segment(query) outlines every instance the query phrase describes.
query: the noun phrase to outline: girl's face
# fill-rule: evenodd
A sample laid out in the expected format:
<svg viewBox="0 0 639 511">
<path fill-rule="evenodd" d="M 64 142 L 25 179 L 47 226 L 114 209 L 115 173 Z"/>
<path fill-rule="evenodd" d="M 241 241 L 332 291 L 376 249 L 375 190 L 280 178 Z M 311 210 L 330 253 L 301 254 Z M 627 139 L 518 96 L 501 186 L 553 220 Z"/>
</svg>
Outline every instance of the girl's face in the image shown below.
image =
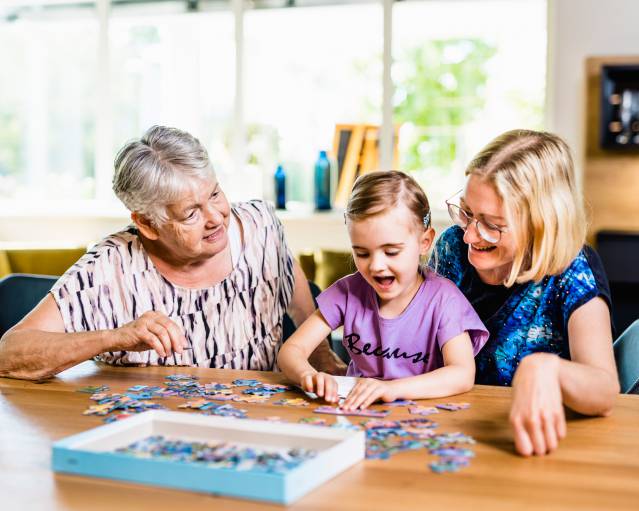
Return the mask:
<svg viewBox="0 0 639 511">
<path fill-rule="evenodd" d="M 418 271 L 421 256 L 426 254 L 433 240 L 434 232 L 432 228 L 425 229 L 417 224 L 414 214 L 404 204 L 380 214 L 360 221 L 348 221 L 348 230 L 352 245 L 354 261 L 358 271 L 373 288 L 380 299 L 381 306 L 395 300 L 406 301 L 403 307 L 407 306 L 421 282 Z"/>
<path fill-rule="evenodd" d="M 468 244 L 468 260 L 475 268 L 483 282 L 494 285 L 502 284 L 509 274 L 516 252 L 516 246 L 511 227 L 507 226 L 503 202 L 491 184 L 483 182 L 478 176 L 471 175 L 467 182 L 460 201 L 460 206 L 467 216 L 473 219 L 466 228 L 464 235 L 464 242 Z M 482 238 L 478 232 L 476 220 L 483 222 L 489 226 L 504 229 L 498 242 L 491 243 Z"/>
</svg>

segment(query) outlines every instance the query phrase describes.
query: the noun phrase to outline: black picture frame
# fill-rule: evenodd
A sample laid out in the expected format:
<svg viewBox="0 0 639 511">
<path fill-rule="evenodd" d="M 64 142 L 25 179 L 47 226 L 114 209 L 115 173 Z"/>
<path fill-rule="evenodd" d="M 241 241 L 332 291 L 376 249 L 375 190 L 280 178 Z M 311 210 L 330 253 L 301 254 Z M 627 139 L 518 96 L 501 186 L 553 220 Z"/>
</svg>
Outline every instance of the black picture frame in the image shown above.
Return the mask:
<svg viewBox="0 0 639 511">
<path fill-rule="evenodd" d="M 601 72 L 601 105 L 600 132 L 600 144 L 603 149 L 612 149 L 634 151 L 639 151 L 639 65 L 603 65 Z"/>
</svg>

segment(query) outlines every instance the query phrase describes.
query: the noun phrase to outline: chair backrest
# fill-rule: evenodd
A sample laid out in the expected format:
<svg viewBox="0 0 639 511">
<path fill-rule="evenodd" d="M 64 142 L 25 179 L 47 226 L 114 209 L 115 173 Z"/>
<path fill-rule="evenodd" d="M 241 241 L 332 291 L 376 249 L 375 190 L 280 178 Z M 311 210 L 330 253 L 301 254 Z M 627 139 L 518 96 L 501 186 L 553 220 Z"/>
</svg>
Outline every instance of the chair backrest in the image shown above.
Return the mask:
<svg viewBox="0 0 639 511">
<path fill-rule="evenodd" d="M 44 298 L 59 277 L 25 274 L 12 274 L 0 280 L 0 336 L 17 323 L 38 304 L 41 299 Z"/>
<path fill-rule="evenodd" d="M 612 300 L 612 315 L 617 332 L 623 332 L 635 320 L 639 318 L 639 266 L 637 262 L 639 258 L 639 232 L 599 231 L 596 236 L 596 247 L 609 280 Z"/>
<path fill-rule="evenodd" d="M 639 319 L 629 326 L 617 340 L 613 344 L 620 385 L 622 393 L 628 393 L 639 394 Z"/>
</svg>

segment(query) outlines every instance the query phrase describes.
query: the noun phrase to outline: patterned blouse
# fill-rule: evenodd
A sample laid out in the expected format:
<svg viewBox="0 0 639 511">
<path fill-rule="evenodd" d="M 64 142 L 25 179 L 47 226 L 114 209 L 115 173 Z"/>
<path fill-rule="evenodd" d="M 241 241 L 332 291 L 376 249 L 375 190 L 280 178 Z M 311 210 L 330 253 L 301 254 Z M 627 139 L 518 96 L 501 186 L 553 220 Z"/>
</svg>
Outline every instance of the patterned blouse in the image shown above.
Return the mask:
<svg viewBox="0 0 639 511">
<path fill-rule="evenodd" d="M 90 331 L 119 328 L 151 310 L 162 312 L 183 328 L 191 349 L 162 358 L 153 350 L 138 352 L 123 351 L 102 353 L 95 360 L 120 365 L 183 365 L 234 369 L 273 370 L 281 342 L 283 318 L 292 297 L 294 282 L 293 259 L 285 241 L 283 229 L 271 206 L 261 200 L 235 204 L 232 209 L 242 226 L 244 243 L 231 273 L 221 283 L 202 289 L 190 289 L 173 285 L 160 274 L 146 253 L 134 226 L 107 237 L 90 250 L 60 278 L 51 291 L 61 313 L 67 332 Z"/>
<path fill-rule="evenodd" d="M 524 357 L 535 352 L 547 352 L 556 354 L 566 359 L 570 358 L 568 338 L 568 319 L 578 307 L 600 295 L 610 307 L 610 294 L 606 277 L 597 254 L 592 248 L 585 246 L 565 271 L 557 275 L 546 276 L 539 283 L 529 282 L 513 286 L 510 290 L 502 286 L 488 286 L 480 281 L 475 269 L 468 261 L 468 247 L 463 241 L 463 231 L 455 226 L 443 232 L 436 245 L 430 264 L 441 275 L 450 279 L 459 287 L 479 313 L 490 334 L 489 340 L 476 357 L 476 383 L 492 385 L 510 385 L 517 366 Z M 486 294 L 491 295 L 495 307 L 485 308 Z M 481 309 L 487 311 L 483 316 Z"/>
</svg>

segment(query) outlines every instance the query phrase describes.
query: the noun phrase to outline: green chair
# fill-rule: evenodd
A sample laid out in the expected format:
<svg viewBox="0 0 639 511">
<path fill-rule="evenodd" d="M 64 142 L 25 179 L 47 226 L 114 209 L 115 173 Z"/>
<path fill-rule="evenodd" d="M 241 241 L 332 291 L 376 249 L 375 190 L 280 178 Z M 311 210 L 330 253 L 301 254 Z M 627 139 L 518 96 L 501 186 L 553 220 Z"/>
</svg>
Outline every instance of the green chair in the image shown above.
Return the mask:
<svg viewBox="0 0 639 511">
<path fill-rule="evenodd" d="M 639 319 L 631 324 L 613 344 L 614 352 L 617 366 L 621 392 L 627 394 L 639 394 Z"/>
<path fill-rule="evenodd" d="M 39 303 L 44 298 L 59 277 L 27 274 L 12 274 L 0 280 L 0 336 L 17 323 Z"/>
</svg>

